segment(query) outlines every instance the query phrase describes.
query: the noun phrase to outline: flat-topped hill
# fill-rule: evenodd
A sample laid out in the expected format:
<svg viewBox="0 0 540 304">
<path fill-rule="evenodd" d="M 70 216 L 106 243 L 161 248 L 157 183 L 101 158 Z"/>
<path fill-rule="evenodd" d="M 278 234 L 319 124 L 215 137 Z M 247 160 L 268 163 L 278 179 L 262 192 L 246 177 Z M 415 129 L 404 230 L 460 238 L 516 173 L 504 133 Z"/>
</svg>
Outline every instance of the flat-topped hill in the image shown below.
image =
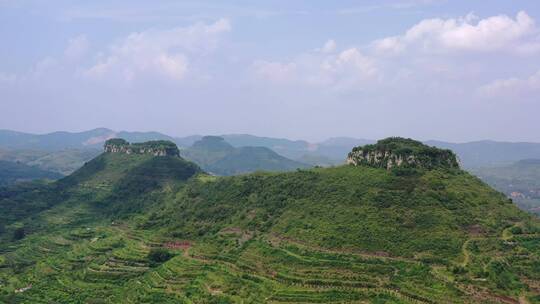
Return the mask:
<svg viewBox="0 0 540 304">
<path fill-rule="evenodd" d="M 119 138 L 114 138 L 106 141 L 104 147 L 104 151 L 108 153 L 142 154 L 150 154 L 156 156 L 179 156 L 179 150 L 177 146 L 173 142 L 166 140 L 161 140 L 149 141 L 141 143 L 130 143 L 123 139 Z"/>
<path fill-rule="evenodd" d="M 390 169 L 394 167 L 419 168 L 422 169 L 448 168 L 459 168 L 459 164 L 456 155 L 450 150 L 432 147 L 415 140 L 397 137 L 390 137 L 390 138 L 379 140 L 376 144 L 372 144 L 356 147 L 348 154 L 347 163 L 354 165 L 365 165 L 373 167 Z"/>
</svg>

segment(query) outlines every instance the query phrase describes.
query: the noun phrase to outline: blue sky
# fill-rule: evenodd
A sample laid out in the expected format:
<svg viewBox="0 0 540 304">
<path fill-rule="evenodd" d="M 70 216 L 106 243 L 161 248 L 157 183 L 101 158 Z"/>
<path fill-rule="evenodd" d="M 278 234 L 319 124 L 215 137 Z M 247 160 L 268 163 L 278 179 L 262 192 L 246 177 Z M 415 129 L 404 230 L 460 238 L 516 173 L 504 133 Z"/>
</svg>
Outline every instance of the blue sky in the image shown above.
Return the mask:
<svg viewBox="0 0 540 304">
<path fill-rule="evenodd" d="M 77 131 L 98 127 L 107 127 L 119 130 L 153 130 L 175 135 L 239 133 L 319 140 L 334 136 L 373 138 L 396 136 L 457 141 L 484 139 L 540 142 L 540 24 L 540 4 L 536 1 L 454 1 L 432 0 L 346 1 L 150 1 L 76 1 L 0 0 L 0 128 L 41 133 L 57 130 Z"/>
</svg>

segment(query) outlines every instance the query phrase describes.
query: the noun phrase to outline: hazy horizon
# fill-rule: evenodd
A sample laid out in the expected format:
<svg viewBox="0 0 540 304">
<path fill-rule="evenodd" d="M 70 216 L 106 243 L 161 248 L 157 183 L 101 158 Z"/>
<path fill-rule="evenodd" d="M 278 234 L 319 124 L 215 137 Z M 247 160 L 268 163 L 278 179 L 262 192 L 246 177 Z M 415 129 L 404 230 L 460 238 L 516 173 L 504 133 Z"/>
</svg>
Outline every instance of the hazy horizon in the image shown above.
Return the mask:
<svg viewBox="0 0 540 304">
<path fill-rule="evenodd" d="M 115 132 L 132 132 L 134 133 L 139 132 L 143 133 L 148 132 L 157 132 L 175 138 L 184 138 L 192 136 L 219 136 L 242 135 L 279 139 L 284 139 L 294 141 L 306 141 L 309 143 L 317 144 L 328 140 L 337 139 L 371 140 L 376 141 L 385 138 L 372 138 L 357 136 L 347 136 L 337 135 L 319 139 L 299 138 L 295 138 L 283 136 L 271 136 L 262 134 L 246 133 L 226 133 L 204 134 L 191 134 L 179 135 L 153 130 L 134 130 L 120 129 L 116 130 L 108 127 L 96 127 L 96 128 L 81 130 L 56 130 L 42 133 L 28 132 L 10 129 L 0 129 L 0 131 L 6 130 L 7 131 L 12 131 L 36 135 L 45 135 L 58 132 L 79 133 L 100 129 L 106 129 Z M 466 143 L 488 141 L 506 143 L 527 143 L 540 144 L 540 141 L 513 141 L 495 140 L 487 138 L 480 138 L 475 140 L 465 141 L 452 141 L 439 138 L 412 138 L 424 142 L 437 141 L 455 144 L 462 144 Z M 399 136 L 395 136 L 391 135 L 387 137 L 401 137 Z"/>
<path fill-rule="evenodd" d="M 177 137 L 199 134 L 247 134 L 318 142 L 334 136 L 373 139 L 395 136 L 462 143 L 479 140 L 522 142 L 540 142 L 538 117 L 540 113 L 540 8 L 536 1 L 492 1 L 398 0 L 376 1 L 274 1 L 267 3 L 208 1 L 124 1 L 92 2 L 63 0 L 53 2 L 0 0 L 0 37 L 4 42 L 0 51 L 0 129 L 42 134 L 57 131 L 79 132 L 103 126 L 113 130 L 154 131 Z"/>
</svg>

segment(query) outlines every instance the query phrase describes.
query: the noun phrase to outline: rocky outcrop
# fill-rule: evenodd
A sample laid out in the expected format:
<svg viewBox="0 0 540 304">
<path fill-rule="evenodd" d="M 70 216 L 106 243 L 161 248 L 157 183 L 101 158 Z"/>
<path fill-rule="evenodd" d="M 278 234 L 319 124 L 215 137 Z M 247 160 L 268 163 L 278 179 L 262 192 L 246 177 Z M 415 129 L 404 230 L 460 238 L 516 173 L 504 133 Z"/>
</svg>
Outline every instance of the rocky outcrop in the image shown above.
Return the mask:
<svg viewBox="0 0 540 304">
<path fill-rule="evenodd" d="M 456 156 L 452 151 L 428 146 L 418 141 L 402 138 L 389 138 L 379 141 L 373 145 L 367 145 L 355 148 L 348 154 L 347 163 L 355 166 L 364 165 L 381 168 L 391 169 L 395 167 L 422 168 L 424 169 L 447 168 L 459 168 L 459 164 Z"/>
<path fill-rule="evenodd" d="M 164 140 L 154 141 L 150 141 L 142 143 L 135 143 L 131 144 L 125 140 L 118 138 L 110 139 L 105 142 L 104 149 L 105 153 L 113 153 L 136 154 L 149 154 L 155 156 L 179 156 L 179 150 L 177 146 L 173 142 Z"/>
</svg>

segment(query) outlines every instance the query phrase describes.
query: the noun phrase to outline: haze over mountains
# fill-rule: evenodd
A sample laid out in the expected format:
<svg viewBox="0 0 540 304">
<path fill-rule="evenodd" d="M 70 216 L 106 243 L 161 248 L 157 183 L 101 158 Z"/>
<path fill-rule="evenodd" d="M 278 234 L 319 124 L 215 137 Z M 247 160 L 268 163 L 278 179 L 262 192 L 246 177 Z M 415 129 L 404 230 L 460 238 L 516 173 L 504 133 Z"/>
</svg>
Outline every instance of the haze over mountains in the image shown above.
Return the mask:
<svg viewBox="0 0 540 304">
<path fill-rule="evenodd" d="M 285 158 L 269 148 L 262 146 L 247 146 L 235 147 L 226 141 L 223 137 L 213 136 L 206 136 L 195 142 L 191 147 L 182 150 L 182 155 L 186 158 L 196 163 L 203 168 L 207 172 L 219 175 L 234 175 L 259 171 L 288 171 L 300 168 L 306 168 L 311 166 Z"/>
<path fill-rule="evenodd" d="M 302 140 L 292 140 L 280 138 L 261 137 L 247 134 L 232 134 L 217 136 L 200 136 L 174 137 L 156 132 L 141 132 L 113 131 L 109 129 L 101 128 L 77 133 L 61 132 L 39 135 L 4 130 L 0 130 L 0 160 L 20 163 L 10 164 L 10 168 L 27 166 L 16 173 L 12 170 L 4 172 L 4 183 L 41 178 L 57 178 L 64 175 L 68 175 L 99 154 L 106 139 L 120 136 L 131 142 L 142 142 L 150 140 L 170 140 L 179 146 L 183 157 L 198 164 L 204 171 L 217 175 L 234 175 L 260 171 L 288 171 L 316 166 L 333 166 L 343 164 L 345 160 L 344 156 L 355 146 L 373 143 L 373 140 L 342 137 L 331 138 L 319 143 L 312 143 Z M 458 155 L 461 165 L 510 197 L 516 188 L 523 195 L 513 196 L 514 201 L 523 209 L 535 213 L 540 213 L 540 198 L 537 197 L 538 185 L 527 181 L 540 178 L 540 172 L 523 166 L 517 166 L 525 178 L 521 178 L 517 172 L 510 178 L 502 167 L 525 160 L 540 159 L 540 143 L 523 143 L 499 142 L 485 140 L 467 143 L 452 143 L 440 141 L 426 141 L 426 144 L 450 149 Z M 25 172 L 28 176 L 20 176 Z"/>
<path fill-rule="evenodd" d="M 25 181 L 29 181 L 37 179 L 46 179 L 55 180 L 64 176 L 58 173 L 49 171 L 43 170 L 37 167 L 33 167 L 19 162 L 12 162 L 8 161 L 0 160 L 0 186 L 3 186 L 19 182 Z"/>
<path fill-rule="evenodd" d="M 39 135 L 6 130 L 0 130 L 0 148 L 24 150 L 58 151 L 68 149 L 93 149 L 100 150 L 106 139 L 117 137 L 123 138 L 130 142 L 141 142 L 151 140 L 170 140 L 174 142 L 182 149 L 188 148 L 204 136 L 198 135 L 183 137 L 175 137 L 157 132 L 141 132 L 115 131 L 104 128 L 99 128 L 83 132 L 57 132 Z M 229 144 L 236 148 L 245 146 L 266 147 L 287 158 L 313 165 L 319 165 L 338 164 L 344 161 L 343 156 L 355 146 L 376 142 L 374 140 L 343 137 L 335 137 L 315 144 L 304 140 L 292 140 L 281 138 L 262 137 L 246 134 L 226 134 L 220 136 Z M 466 143 L 453 143 L 441 141 L 427 140 L 427 144 L 443 148 L 449 148 L 457 153 L 463 166 L 467 168 L 506 164 L 525 159 L 540 158 L 540 143 L 500 142 L 485 140 Z"/>
</svg>

